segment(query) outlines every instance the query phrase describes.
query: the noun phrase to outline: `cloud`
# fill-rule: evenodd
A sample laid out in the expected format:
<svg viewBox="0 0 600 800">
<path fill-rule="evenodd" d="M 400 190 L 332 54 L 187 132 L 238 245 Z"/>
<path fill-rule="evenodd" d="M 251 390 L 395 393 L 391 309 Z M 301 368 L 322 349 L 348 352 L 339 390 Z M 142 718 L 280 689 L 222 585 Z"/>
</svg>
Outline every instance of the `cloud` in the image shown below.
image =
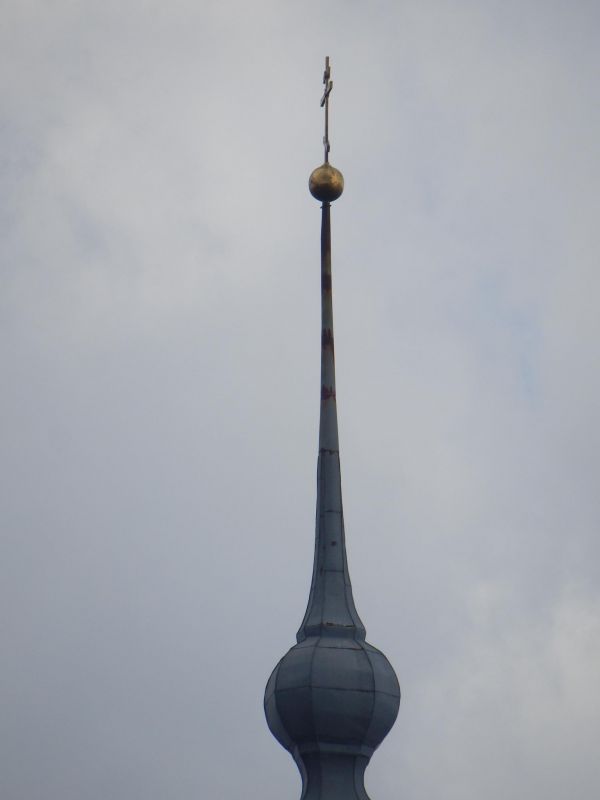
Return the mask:
<svg viewBox="0 0 600 800">
<path fill-rule="evenodd" d="M 597 599 L 568 586 L 547 620 L 533 619 L 514 607 L 514 598 L 507 587 L 490 584 L 479 585 L 470 600 L 473 625 L 471 639 L 441 680 L 439 675 L 421 684 L 413 712 L 427 731 L 435 769 L 423 769 L 422 753 L 416 753 L 410 735 L 406 735 L 408 752 L 404 760 L 411 779 L 432 795 L 443 791 L 447 797 L 464 797 L 483 792 L 492 798 L 523 793 L 536 797 L 561 798 L 570 790 L 581 796 L 598 786 L 598 771 L 593 754 L 595 722 L 598 715 L 598 694 L 590 690 L 600 661 L 600 608 Z"/>
<path fill-rule="evenodd" d="M 4 637 L 1 794 L 10 799 L 231 796 L 252 790 L 266 800 L 299 791 L 296 768 L 266 730 L 261 707 L 262 689 L 273 665 L 291 643 L 304 610 L 311 570 L 317 428 L 319 325 L 319 214 L 307 191 L 307 177 L 321 157 L 320 81 L 323 55 L 333 58 L 332 161 L 344 171 L 347 187 L 333 214 L 337 373 L 346 525 L 355 597 L 372 642 L 388 653 L 404 689 L 399 720 L 367 772 L 372 797 L 500 796 L 588 797 L 600 784 L 591 747 L 598 737 L 598 436 L 597 193 L 596 10 L 581 4 L 403 4 L 155 3 L 9 4 L 3 25 L 0 346 L 3 361 L 0 560 Z"/>
</svg>

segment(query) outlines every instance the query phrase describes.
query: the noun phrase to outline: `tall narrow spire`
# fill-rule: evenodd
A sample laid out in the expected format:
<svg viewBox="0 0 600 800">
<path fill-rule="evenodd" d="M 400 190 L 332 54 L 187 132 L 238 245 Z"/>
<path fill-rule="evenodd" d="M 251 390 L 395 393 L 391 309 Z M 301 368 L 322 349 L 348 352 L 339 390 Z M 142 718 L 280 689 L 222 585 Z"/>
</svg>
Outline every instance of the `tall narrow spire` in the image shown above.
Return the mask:
<svg viewBox="0 0 600 800">
<path fill-rule="evenodd" d="M 329 635 L 335 630 L 336 635 L 351 636 L 364 640 L 365 630 L 354 604 L 347 562 L 342 501 L 336 391 L 332 291 L 331 254 L 331 202 L 343 192 L 343 178 L 340 172 L 326 162 L 313 172 L 309 182 L 310 193 L 322 202 L 321 237 L 321 372 L 319 446 L 317 473 L 316 541 L 312 583 L 306 614 L 297 635 L 299 642 L 312 635 Z M 321 105 L 325 102 L 326 119 L 332 83 L 329 79 L 330 67 L 327 59 L 324 80 L 326 88 Z M 326 157 L 330 148 L 326 124 L 324 140 Z"/>
<path fill-rule="evenodd" d="M 310 193 L 322 203 L 321 236 L 321 376 L 319 446 L 317 473 L 317 500 L 314 565 L 307 610 L 297 635 L 297 642 L 275 667 L 265 690 L 265 712 L 271 732 L 292 755 L 301 773 L 303 788 L 301 800 L 368 800 L 363 781 L 364 771 L 373 752 L 390 730 L 398 714 L 400 691 L 395 673 L 384 655 L 365 641 L 365 628 L 355 608 L 347 563 L 342 502 L 335 377 L 331 260 L 331 204 L 343 193 L 344 183 L 341 172 L 329 164 L 329 98 L 333 85 L 328 57 L 323 80 L 325 88 L 321 103 L 325 108 L 324 163 L 312 172 L 309 182 Z"/>
</svg>

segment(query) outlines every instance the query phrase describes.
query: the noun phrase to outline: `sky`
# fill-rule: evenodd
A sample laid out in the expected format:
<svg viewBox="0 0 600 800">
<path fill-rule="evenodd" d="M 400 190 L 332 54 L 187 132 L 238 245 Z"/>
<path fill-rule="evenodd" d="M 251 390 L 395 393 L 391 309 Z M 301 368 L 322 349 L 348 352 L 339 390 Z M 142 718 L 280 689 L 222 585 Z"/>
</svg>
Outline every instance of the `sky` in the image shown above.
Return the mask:
<svg viewBox="0 0 600 800">
<path fill-rule="evenodd" d="M 330 108 L 331 162 L 345 173 L 346 191 L 332 209 L 338 405 L 348 557 L 356 604 L 372 643 L 384 651 L 396 669 L 403 692 L 398 721 L 366 770 L 372 800 L 586 799 L 600 792 L 600 583 L 599 579 L 600 205 L 599 5 L 591 1 L 280 2 L 4 0 L 0 33 L 0 509 L 0 796 L 5 800 L 186 800 L 199 797 L 299 798 L 297 768 L 267 730 L 262 708 L 264 686 L 275 663 L 293 643 L 308 598 L 313 550 L 320 349 L 319 205 L 307 192 L 308 175 L 321 162 L 323 57 L 330 55 L 334 82 Z"/>
</svg>

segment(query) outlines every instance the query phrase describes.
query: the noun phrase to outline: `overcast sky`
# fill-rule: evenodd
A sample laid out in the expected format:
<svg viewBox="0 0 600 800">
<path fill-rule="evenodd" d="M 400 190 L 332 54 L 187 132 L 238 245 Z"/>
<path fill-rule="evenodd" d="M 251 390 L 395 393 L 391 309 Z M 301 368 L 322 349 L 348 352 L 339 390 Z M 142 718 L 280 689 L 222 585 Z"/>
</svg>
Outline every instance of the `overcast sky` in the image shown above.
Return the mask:
<svg viewBox="0 0 600 800">
<path fill-rule="evenodd" d="M 319 383 L 319 205 L 307 192 L 308 175 L 322 160 L 321 78 L 325 54 L 332 60 L 331 161 L 345 174 L 346 192 L 332 210 L 338 400 L 348 552 L 355 599 L 372 643 L 386 652 L 399 676 L 403 694 L 398 722 L 368 767 L 367 786 L 373 800 L 588 800 L 600 793 L 600 583 L 599 579 L 600 239 L 600 8 L 596 2 L 436 2 L 278 1 L 4 0 L 0 33 L 1 138 L 0 446 L 0 795 L 3 800 L 298 799 L 301 784 L 295 765 L 265 727 L 261 697 L 271 669 L 293 642 L 308 596 L 313 550 Z"/>
</svg>

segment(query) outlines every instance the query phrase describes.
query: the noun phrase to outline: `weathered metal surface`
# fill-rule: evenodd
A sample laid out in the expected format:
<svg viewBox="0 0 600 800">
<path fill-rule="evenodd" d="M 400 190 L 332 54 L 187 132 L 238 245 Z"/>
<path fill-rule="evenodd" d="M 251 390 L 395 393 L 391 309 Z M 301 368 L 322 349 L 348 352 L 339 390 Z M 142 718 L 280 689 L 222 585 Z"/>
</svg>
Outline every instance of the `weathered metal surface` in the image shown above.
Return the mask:
<svg viewBox="0 0 600 800">
<path fill-rule="evenodd" d="M 265 690 L 265 712 L 271 732 L 294 757 L 302 778 L 303 788 L 301 800 L 369 800 L 364 787 L 363 775 L 371 755 L 390 730 L 397 716 L 401 690 L 393 669 L 384 655 L 365 641 L 366 631 L 355 607 L 347 563 L 342 498 L 336 400 L 331 267 L 331 239 L 330 202 L 323 202 L 321 232 L 321 385 L 316 524 L 313 574 L 306 613 L 297 634 L 297 642 L 275 667 Z M 323 100 L 327 111 L 331 87 L 329 62 L 327 58 L 325 75 L 326 91 Z"/>
</svg>

